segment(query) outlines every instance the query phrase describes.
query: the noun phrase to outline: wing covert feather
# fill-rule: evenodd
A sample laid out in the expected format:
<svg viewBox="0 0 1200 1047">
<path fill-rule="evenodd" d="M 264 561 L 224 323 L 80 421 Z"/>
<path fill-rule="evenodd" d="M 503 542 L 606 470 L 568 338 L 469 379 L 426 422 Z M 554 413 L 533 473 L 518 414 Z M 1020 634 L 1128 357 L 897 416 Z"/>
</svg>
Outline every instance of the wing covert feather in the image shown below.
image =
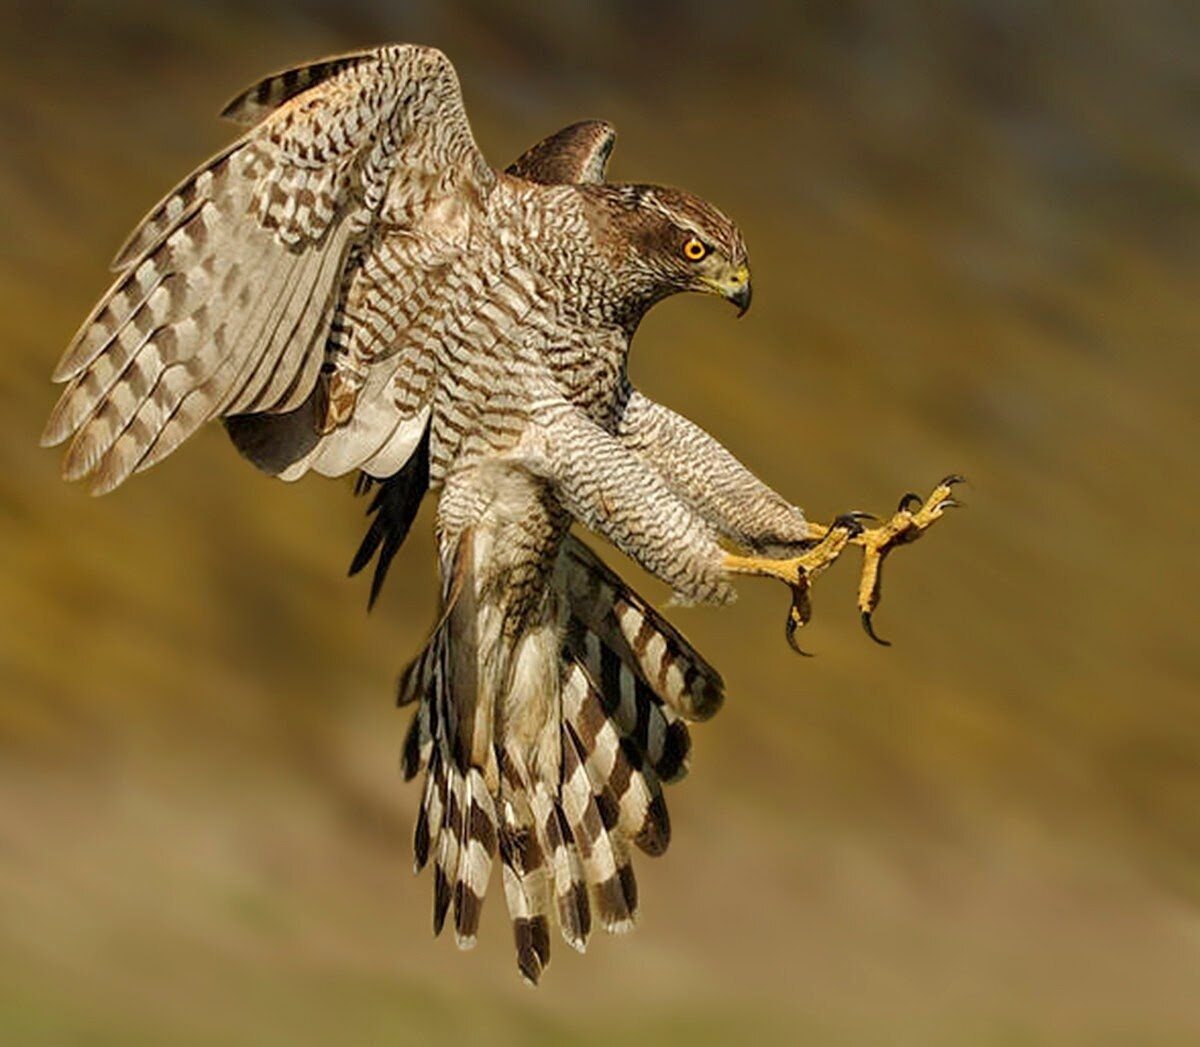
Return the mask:
<svg viewBox="0 0 1200 1047">
<path fill-rule="evenodd" d="M 607 163 L 616 141 L 616 132 L 612 125 L 600 120 L 584 120 L 568 126 L 549 136 L 530 148 L 506 169 L 506 173 L 543 185 L 600 183 L 604 181 Z"/>
</svg>

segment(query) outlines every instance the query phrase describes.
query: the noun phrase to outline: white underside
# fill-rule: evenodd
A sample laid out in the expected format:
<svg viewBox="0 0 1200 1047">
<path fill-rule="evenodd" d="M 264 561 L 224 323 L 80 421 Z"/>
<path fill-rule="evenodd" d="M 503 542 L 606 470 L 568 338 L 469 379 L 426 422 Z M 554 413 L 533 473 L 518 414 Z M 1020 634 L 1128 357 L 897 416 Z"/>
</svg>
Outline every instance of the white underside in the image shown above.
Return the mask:
<svg viewBox="0 0 1200 1047">
<path fill-rule="evenodd" d="M 311 451 L 281 472 L 280 478 L 290 482 L 298 479 L 311 470 L 329 477 L 341 476 L 360 469 L 379 480 L 396 474 L 409 459 L 420 441 L 431 411 L 427 406 L 414 416 L 403 416 L 391 401 L 380 402 L 361 396 L 350 422 L 321 439 Z"/>
</svg>

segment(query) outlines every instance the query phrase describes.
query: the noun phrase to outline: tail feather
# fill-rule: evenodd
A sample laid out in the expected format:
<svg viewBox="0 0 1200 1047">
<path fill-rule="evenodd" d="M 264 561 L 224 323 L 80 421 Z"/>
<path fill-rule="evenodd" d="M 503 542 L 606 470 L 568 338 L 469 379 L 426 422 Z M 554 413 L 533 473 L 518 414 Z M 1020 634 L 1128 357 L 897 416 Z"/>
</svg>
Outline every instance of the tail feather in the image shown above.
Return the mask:
<svg viewBox="0 0 1200 1047">
<path fill-rule="evenodd" d="M 428 765 L 432 755 L 439 721 L 436 710 L 443 687 L 445 656 L 444 650 L 446 638 L 439 628 L 418 657 L 412 662 L 402 675 L 398 689 L 397 706 L 403 706 L 420 699 L 418 709 L 410 724 L 402 749 L 401 765 L 404 781 L 410 781 Z"/>
<path fill-rule="evenodd" d="M 549 600 L 560 609 L 511 635 L 498 631 L 507 592 L 480 588 L 471 541 L 461 542 L 445 580 L 442 615 L 427 645 L 400 680 L 398 704 L 418 703 L 404 743 L 401 765 L 406 779 L 424 771 L 424 791 L 414 830 L 414 868 L 433 864 L 435 934 L 451 919 L 460 948 L 474 945 L 492 865 L 498 860 L 520 973 L 535 984 L 549 961 L 552 922 L 570 946 L 583 952 L 594 924 L 616 934 L 633 928 L 638 910 L 638 890 L 631 860 L 633 845 L 654 856 L 667 850 L 671 830 L 662 786 L 685 773 L 691 744 L 686 719 L 712 714 L 722 697 L 721 679 L 671 627 L 606 569 L 578 577 L 594 559 L 585 546 L 574 544 L 560 559 Z M 509 661 L 505 673 L 495 669 L 497 655 Z"/>
<path fill-rule="evenodd" d="M 513 928 L 518 967 L 523 977 L 532 984 L 537 984 L 542 971 L 549 961 L 549 919 L 547 910 L 539 910 L 513 855 L 514 844 L 511 837 L 503 830 L 500 835 L 500 849 L 505 897 Z"/>
<path fill-rule="evenodd" d="M 432 704 L 423 700 L 417 712 L 412 720 L 403 745 L 401 763 L 403 777 L 405 781 L 410 781 L 427 766 L 433 752 L 432 715 Z"/>
<path fill-rule="evenodd" d="M 680 779 L 687 773 L 691 742 L 686 723 L 674 710 L 664 704 L 635 669 L 622 660 L 617 650 L 604 642 L 599 634 L 573 618 L 567 628 L 567 644 L 574 659 L 581 663 L 597 686 L 597 692 L 603 712 L 610 718 L 623 739 L 632 744 L 663 781 L 671 782 Z"/>
<path fill-rule="evenodd" d="M 562 806 L 578 845 L 591 895 L 591 901 L 600 925 L 611 933 L 621 933 L 632 929 L 634 916 L 623 878 L 624 870 L 632 871 L 618 833 L 611 833 L 601 814 L 585 764 L 585 754 L 580 741 L 569 722 L 563 725 L 563 771 Z"/>
<path fill-rule="evenodd" d="M 471 948 L 475 944 L 483 903 L 497 846 L 496 815 L 492 797 L 478 768 L 471 767 L 465 774 L 464 799 L 458 842 L 459 863 L 453 894 L 454 919 L 457 945 L 461 948 Z"/>
<path fill-rule="evenodd" d="M 550 882 L 546 861 L 535 827 L 530 803 L 531 789 L 519 755 L 502 753 L 500 755 L 502 801 L 501 806 L 502 819 L 499 841 L 506 901 L 512 923 L 519 970 L 528 982 L 536 984 L 550 957 L 549 937 L 551 901 Z"/>
<path fill-rule="evenodd" d="M 441 933 L 449 910 L 457 877 L 459 860 L 459 843 L 464 804 L 464 781 L 456 767 L 451 764 L 446 767 L 445 782 L 442 799 L 443 811 L 442 823 L 438 835 L 438 848 L 434 869 L 434 902 L 433 927 L 435 936 Z"/>
<path fill-rule="evenodd" d="M 670 825 L 660 780 L 631 741 L 621 736 L 614 723 L 604 712 L 601 700 L 592 679 L 579 663 L 573 662 L 568 666 L 563 685 L 563 713 L 582 743 L 585 753 L 585 763 L 590 779 L 604 783 L 616 804 L 616 826 L 649 855 L 660 855 L 667 849 L 670 837 Z"/>
<path fill-rule="evenodd" d="M 686 639 L 582 542 L 569 534 L 563 543 L 556 582 L 567 594 L 572 615 L 594 632 L 606 647 L 614 651 L 621 662 L 635 671 L 659 699 L 686 720 L 704 720 L 714 715 L 724 701 L 724 685 L 720 674 L 699 655 Z"/>
<path fill-rule="evenodd" d="M 414 827 L 414 872 L 419 873 L 427 864 L 430 854 L 431 843 L 439 839 L 444 812 L 443 803 L 446 787 L 439 751 L 435 750 L 430 759 L 423 791 L 422 800 Z"/>
<path fill-rule="evenodd" d="M 619 798 L 614 794 L 611 781 L 600 772 L 598 762 L 590 758 L 590 751 L 579 735 L 573 722 L 568 720 L 565 725 L 588 777 L 597 814 L 607 833 L 613 856 L 613 861 L 630 919 L 636 918 L 638 907 L 638 891 L 628 844 L 629 837 L 621 831 L 620 822 L 621 813 Z"/>
<path fill-rule="evenodd" d="M 560 931 L 565 941 L 579 952 L 585 951 L 591 927 L 591 918 L 586 883 L 577 848 L 558 801 L 545 782 L 538 781 L 532 786 L 531 805 L 539 845 L 548 861 Z"/>
</svg>

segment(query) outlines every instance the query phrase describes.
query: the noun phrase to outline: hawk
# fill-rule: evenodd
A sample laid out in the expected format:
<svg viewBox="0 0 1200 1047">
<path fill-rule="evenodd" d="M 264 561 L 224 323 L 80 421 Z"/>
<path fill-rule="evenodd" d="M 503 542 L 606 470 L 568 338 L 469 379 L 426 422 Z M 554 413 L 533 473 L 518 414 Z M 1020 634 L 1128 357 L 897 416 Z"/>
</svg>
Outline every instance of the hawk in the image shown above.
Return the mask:
<svg viewBox="0 0 1200 1047">
<path fill-rule="evenodd" d="M 552 923 L 581 951 L 594 923 L 613 933 L 631 928 L 639 905 L 630 852 L 663 853 L 671 835 L 662 787 L 687 771 L 690 722 L 710 717 L 723 702 L 722 678 L 648 602 L 630 589 L 570 529 L 578 520 L 693 602 L 728 602 L 736 574 L 777 577 L 792 589 L 787 638 L 808 620 L 810 582 L 850 544 L 865 552 L 859 608 L 869 632 L 884 556 L 922 534 L 953 502 L 950 476 L 926 499 L 908 495 L 890 521 L 869 530 L 857 513 L 820 526 L 753 475 L 704 430 L 632 388 L 625 369 L 631 341 L 648 309 L 678 291 L 718 295 L 744 313 L 752 301 L 747 251 L 738 228 L 711 204 L 678 189 L 604 181 L 615 132 L 602 121 L 575 123 L 539 143 L 501 173 L 487 163 L 473 140 L 453 65 L 432 48 L 397 44 L 323 60 L 268 77 L 235 98 L 223 112 L 248 130 L 175 188 L 143 220 L 114 259 L 115 280 L 78 332 L 52 376 L 66 386 L 45 427 L 46 446 L 69 440 L 63 475 L 105 493 L 163 459 L 207 420 L 221 419 L 238 450 L 264 471 L 290 481 L 308 473 L 357 476 L 374 494 L 370 527 L 351 572 L 375 561 L 372 601 L 426 491 L 438 491 L 436 533 L 442 583 L 440 614 L 426 646 L 400 679 L 398 703 L 417 705 L 401 757 L 405 779 L 424 776 L 413 842 L 417 870 L 433 862 L 435 933 L 450 915 L 459 946 L 474 944 L 489 877 L 498 856 L 521 974 L 534 983 L 549 960 Z"/>
</svg>

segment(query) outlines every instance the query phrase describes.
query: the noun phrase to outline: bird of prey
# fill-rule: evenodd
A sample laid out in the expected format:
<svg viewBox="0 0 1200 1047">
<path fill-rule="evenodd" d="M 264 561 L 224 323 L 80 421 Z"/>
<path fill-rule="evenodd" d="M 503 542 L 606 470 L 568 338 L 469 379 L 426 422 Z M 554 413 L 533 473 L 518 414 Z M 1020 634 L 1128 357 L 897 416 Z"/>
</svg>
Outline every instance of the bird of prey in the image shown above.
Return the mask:
<svg viewBox="0 0 1200 1047">
<path fill-rule="evenodd" d="M 47 446 L 70 439 L 63 475 L 105 493 L 163 459 L 207 420 L 221 419 L 237 448 L 263 471 L 281 477 L 355 474 L 374 494 L 371 525 L 351 570 L 376 560 L 373 599 L 426 491 L 438 491 L 436 533 L 442 582 L 440 615 L 425 648 L 400 679 L 399 702 L 417 706 L 403 749 L 404 777 L 425 776 L 414 834 L 415 867 L 433 863 L 435 932 L 450 914 L 459 946 L 474 944 L 490 873 L 498 855 L 520 972 L 535 983 L 549 959 L 552 923 L 581 951 L 594 923 L 613 933 L 632 927 L 638 904 L 630 850 L 661 854 L 671 835 L 662 789 L 687 770 L 688 722 L 712 716 L 724 699 L 721 677 L 653 607 L 634 592 L 570 530 L 575 521 L 606 539 L 690 602 L 728 602 L 736 574 L 777 577 L 792 589 L 787 638 L 808 619 L 810 582 L 852 544 L 865 553 L 859 608 L 869 632 L 884 556 L 920 535 L 953 504 L 950 476 L 925 500 L 910 494 L 888 522 L 869 530 L 857 513 L 820 526 L 753 475 L 704 430 L 635 390 L 626 376 L 627 353 L 640 321 L 654 304 L 680 291 L 720 295 L 744 314 L 752 299 L 747 253 L 739 229 L 715 207 L 682 190 L 604 180 L 615 131 L 600 120 L 573 124 L 536 145 L 503 172 L 491 168 L 474 143 L 453 65 L 437 49 L 396 44 L 322 60 L 265 78 L 224 109 L 246 132 L 172 190 L 136 229 L 112 263 L 116 276 L 52 375 L 66 385 L 43 434 Z"/>
</svg>

